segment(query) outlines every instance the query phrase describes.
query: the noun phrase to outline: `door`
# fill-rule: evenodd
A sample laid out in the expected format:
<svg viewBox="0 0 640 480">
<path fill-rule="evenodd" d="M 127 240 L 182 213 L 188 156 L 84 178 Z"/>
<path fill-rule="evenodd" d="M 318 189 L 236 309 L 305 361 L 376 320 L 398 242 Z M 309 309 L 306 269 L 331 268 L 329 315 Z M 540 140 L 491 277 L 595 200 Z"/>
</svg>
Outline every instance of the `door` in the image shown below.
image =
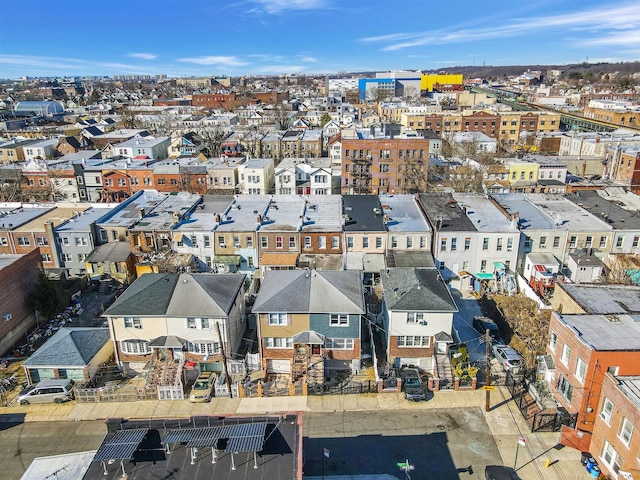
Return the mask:
<svg viewBox="0 0 640 480">
<path fill-rule="evenodd" d="M 443 355 L 447 353 L 447 343 L 445 342 L 436 342 L 436 353 L 439 354 L 443 354 Z"/>
<path fill-rule="evenodd" d="M 267 373 L 274 373 L 287 374 L 291 373 L 291 364 L 290 360 L 267 360 Z"/>
</svg>

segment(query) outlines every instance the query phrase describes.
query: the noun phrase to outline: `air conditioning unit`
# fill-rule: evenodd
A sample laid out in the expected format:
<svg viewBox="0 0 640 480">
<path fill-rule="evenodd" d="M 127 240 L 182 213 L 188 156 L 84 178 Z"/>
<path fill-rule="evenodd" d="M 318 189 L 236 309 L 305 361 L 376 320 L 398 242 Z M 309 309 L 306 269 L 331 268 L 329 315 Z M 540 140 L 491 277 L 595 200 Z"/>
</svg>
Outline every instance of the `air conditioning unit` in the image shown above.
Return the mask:
<svg viewBox="0 0 640 480">
<path fill-rule="evenodd" d="M 425 320 L 423 320 L 418 323 L 421 325 L 425 326 L 429 323 Z"/>
<path fill-rule="evenodd" d="M 234 247 L 236 248 L 240 248 L 240 243 L 234 243 Z"/>
<path fill-rule="evenodd" d="M 219 243 L 219 247 L 222 248 L 226 248 L 226 244 L 224 243 L 220 244 Z"/>
</svg>

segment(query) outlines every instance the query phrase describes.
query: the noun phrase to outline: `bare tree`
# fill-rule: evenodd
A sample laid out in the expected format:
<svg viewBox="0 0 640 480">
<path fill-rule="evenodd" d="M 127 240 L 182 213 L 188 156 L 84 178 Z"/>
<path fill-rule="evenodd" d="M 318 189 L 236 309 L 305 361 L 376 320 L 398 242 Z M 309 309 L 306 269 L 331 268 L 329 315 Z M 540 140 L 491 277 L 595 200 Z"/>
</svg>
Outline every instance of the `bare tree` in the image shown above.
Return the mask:
<svg viewBox="0 0 640 480">
<path fill-rule="evenodd" d="M 212 128 L 201 129 L 198 134 L 202 139 L 202 144 L 207 151 L 209 157 L 220 157 L 221 153 L 221 144 L 227 136 L 227 132 L 217 125 Z"/>
</svg>

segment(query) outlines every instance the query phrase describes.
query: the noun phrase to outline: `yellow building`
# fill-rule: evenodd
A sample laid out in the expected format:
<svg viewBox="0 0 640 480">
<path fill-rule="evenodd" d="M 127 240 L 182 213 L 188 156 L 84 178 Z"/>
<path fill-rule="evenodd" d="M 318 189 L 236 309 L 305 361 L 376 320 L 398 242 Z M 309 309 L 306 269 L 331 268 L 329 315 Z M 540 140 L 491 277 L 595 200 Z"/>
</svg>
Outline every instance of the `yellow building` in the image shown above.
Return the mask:
<svg viewBox="0 0 640 480">
<path fill-rule="evenodd" d="M 426 91 L 430 92 L 434 90 L 434 86 L 437 84 L 442 85 L 463 85 L 463 74 L 423 74 L 421 78 L 421 91 Z"/>
<path fill-rule="evenodd" d="M 538 125 L 537 123 L 539 133 L 546 133 L 557 132 L 559 131 L 561 114 L 555 112 L 546 111 L 542 112 L 538 112 Z"/>
<path fill-rule="evenodd" d="M 509 180 L 511 184 L 518 182 L 537 182 L 538 176 L 539 164 L 532 162 L 511 162 L 509 165 Z"/>
<path fill-rule="evenodd" d="M 499 126 L 498 137 L 503 145 L 514 145 L 518 143 L 520 130 L 519 129 L 521 112 L 500 112 L 500 122 Z"/>
</svg>

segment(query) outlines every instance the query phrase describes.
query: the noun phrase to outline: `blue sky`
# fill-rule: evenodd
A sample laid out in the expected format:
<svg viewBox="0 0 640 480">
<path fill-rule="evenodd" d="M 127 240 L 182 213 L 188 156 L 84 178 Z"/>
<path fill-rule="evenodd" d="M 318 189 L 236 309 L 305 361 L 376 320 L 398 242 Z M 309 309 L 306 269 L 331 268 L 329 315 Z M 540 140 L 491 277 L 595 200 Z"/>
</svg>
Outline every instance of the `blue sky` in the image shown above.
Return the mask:
<svg viewBox="0 0 640 480">
<path fill-rule="evenodd" d="M 166 74 L 171 76 L 228 75 L 299 73 L 323 73 L 399 69 L 447 69 L 457 65 L 505 65 L 632 61 L 640 59 L 640 2 L 621 0 L 534 0 L 526 3 L 509 0 L 435 2 L 427 0 L 119 0 L 100 1 L 74 0 L 1 0 L 0 5 L 3 19 L 0 31 L 0 78 L 31 76 L 142 74 Z"/>
</svg>

